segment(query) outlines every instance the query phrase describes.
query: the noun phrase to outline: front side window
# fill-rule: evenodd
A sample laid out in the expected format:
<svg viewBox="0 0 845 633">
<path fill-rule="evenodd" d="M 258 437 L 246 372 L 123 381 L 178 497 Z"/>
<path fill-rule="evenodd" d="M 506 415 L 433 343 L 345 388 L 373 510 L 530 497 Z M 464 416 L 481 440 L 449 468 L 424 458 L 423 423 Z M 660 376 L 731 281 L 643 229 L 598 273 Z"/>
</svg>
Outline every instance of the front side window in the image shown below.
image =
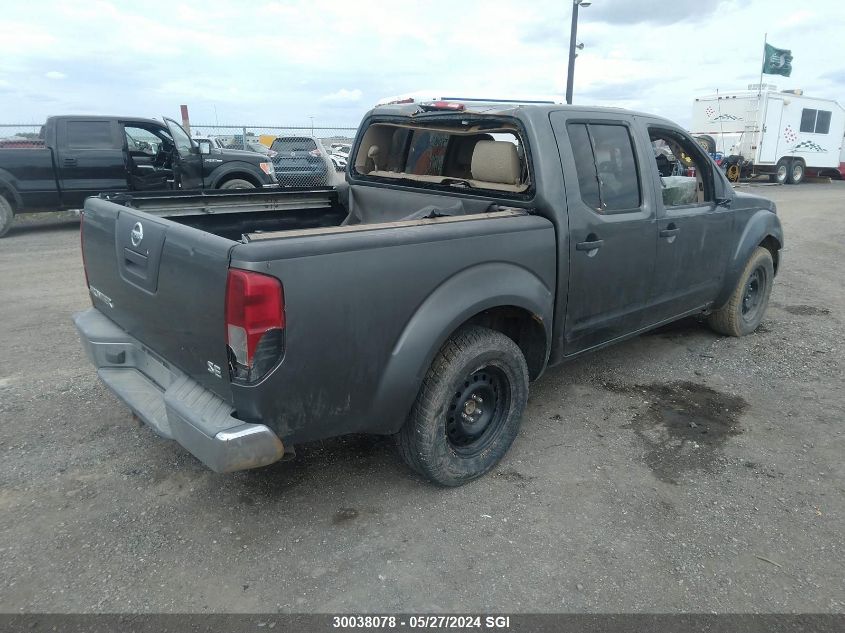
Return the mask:
<svg viewBox="0 0 845 633">
<path fill-rule="evenodd" d="M 712 171 L 709 163 L 700 147 L 697 143 L 675 131 L 656 128 L 649 128 L 649 135 L 654 156 L 654 167 L 659 174 L 663 204 L 667 208 L 711 202 L 713 198 Z"/>
<path fill-rule="evenodd" d="M 178 152 L 182 156 L 187 156 L 191 152 L 193 145 L 190 137 L 181 126 L 169 120 L 168 119 L 167 124 Z"/>
<path fill-rule="evenodd" d="M 68 149 L 116 149 L 112 136 L 111 122 L 107 121 L 66 121 L 67 145 Z"/>
<path fill-rule="evenodd" d="M 631 138 L 627 126 L 615 124 L 572 123 L 567 126 L 570 142 L 575 160 L 582 201 L 599 213 L 614 213 L 634 210 L 640 208 L 641 198 L 639 175 Z"/>
</svg>

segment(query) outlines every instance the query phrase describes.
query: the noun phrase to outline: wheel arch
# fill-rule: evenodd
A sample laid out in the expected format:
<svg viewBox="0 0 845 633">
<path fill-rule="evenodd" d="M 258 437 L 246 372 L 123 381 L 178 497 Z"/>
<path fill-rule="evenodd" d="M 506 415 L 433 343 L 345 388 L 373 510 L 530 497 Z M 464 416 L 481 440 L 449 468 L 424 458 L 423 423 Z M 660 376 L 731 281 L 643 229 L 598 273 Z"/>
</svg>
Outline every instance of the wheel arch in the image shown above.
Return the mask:
<svg viewBox="0 0 845 633">
<path fill-rule="evenodd" d="M 779 252 L 783 245 L 783 232 L 776 215 L 768 210 L 762 209 L 755 212 L 749 219 L 727 266 L 723 287 L 714 304 L 715 308 L 722 308 L 729 299 L 748 260 L 755 249 L 761 246 L 768 249 L 772 254 L 774 269 L 776 274 L 779 266 Z"/>
<path fill-rule="evenodd" d="M 526 358 L 531 380 L 540 376 L 545 368 L 550 350 L 553 303 L 553 294 L 538 276 L 524 268 L 511 264 L 497 262 L 473 266 L 449 278 L 428 295 L 408 322 L 395 344 L 376 391 L 371 419 L 376 427 L 373 432 L 392 433 L 398 431 L 411 408 L 424 377 L 436 355 L 447 339 L 465 325 L 476 324 L 502 332 L 519 346 Z"/>
<path fill-rule="evenodd" d="M 262 187 L 262 182 L 260 176 L 253 171 L 247 163 L 236 163 L 219 167 L 210 174 L 210 182 L 208 188 L 216 189 L 226 182 L 233 179 L 244 179 L 251 183 L 257 188 Z"/>
</svg>

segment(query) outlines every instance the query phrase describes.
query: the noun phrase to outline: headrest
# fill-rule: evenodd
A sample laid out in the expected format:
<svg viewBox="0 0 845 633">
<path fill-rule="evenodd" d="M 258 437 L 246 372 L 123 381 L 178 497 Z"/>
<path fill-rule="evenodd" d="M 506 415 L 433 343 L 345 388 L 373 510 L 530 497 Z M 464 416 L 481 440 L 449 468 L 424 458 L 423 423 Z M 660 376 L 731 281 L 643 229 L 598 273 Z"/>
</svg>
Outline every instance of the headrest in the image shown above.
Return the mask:
<svg viewBox="0 0 845 633">
<path fill-rule="evenodd" d="M 516 145 L 508 141 L 501 141 L 481 140 L 475 146 L 471 163 L 471 171 L 473 179 L 488 182 L 515 185 L 519 183 L 520 175 L 520 164 Z"/>
</svg>

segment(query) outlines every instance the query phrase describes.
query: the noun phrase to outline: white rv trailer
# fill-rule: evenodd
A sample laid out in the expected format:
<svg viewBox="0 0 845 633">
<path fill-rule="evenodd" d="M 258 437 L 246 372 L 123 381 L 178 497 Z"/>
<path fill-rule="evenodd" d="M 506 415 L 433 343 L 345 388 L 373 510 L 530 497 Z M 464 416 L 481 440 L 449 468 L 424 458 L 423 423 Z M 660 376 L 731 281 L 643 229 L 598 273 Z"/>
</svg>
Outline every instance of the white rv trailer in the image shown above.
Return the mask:
<svg viewBox="0 0 845 633">
<path fill-rule="evenodd" d="M 751 90 L 710 95 L 694 99 L 691 133 L 697 137 L 709 136 L 716 144 L 711 150 L 727 155 L 728 175 L 735 178 L 741 175 L 769 174 L 772 180 L 783 183 L 797 183 L 804 179 L 805 174 L 840 177 L 839 167 L 845 129 L 845 110 L 836 101 L 804 96 L 800 90 L 779 92 L 770 88 L 758 93 L 756 84 Z"/>
</svg>

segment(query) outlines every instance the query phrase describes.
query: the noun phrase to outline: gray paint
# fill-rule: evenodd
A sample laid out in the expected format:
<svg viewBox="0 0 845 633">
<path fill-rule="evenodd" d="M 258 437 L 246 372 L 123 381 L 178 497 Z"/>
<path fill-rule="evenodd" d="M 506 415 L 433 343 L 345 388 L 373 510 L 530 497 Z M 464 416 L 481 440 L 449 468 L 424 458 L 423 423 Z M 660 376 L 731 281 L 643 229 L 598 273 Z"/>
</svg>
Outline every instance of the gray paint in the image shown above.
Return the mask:
<svg viewBox="0 0 845 633">
<path fill-rule="evenodd" d="M 305 234 L 244 243 L 215 235 L 214 218 L 203 220 L 203 230 L 161 219 L 166 228 L 157 290 L 152 294 L 121 279 L 115 260 L 115 217 L 128 214 L 130 219 L 152 217 L 103 200 L 88 200 L 84 227 L 85 249 L 91 283 L 114 300 L 115 308 L 94 304 L 150 349 L 231 404 L 241 420 L 266 424 L 287 444 L 353 432 L 394 433 L 404 421 L 434 354 L 457 327 L 486 309 L 513 305 L 543 328 L 548 363 L 555 364 L 680 317 L 717 307 L 725 302 L 749 253 L 767 237 L 782 245 L 782 232 L 772 203 L 759 197 L 736 194 L 711 162 L 713 195 L 724 204 L 708 203 L 681 210 L 663 208 L 646 125 L 656 125 L 684 133 L 668 121 L 621 110 L 548 106 L 518 108 L 495 113 L 522 128 L 534 185 L 527 194 L 510 195 L 403 185 L 366 178 L 351 171 L 329 207 L 312 210 L 315 226 L 332 226 L 341 202 L 351 211 L 347 224 L 417 218 L 437 209 L 447 214 L 480 214 L 498 205 L 526 209 L 525 215 L 398 227 L 374 225 L 366 231 Z M 204 370 L 207 359 L 226 367 L 223 308 L 226 272 L 229 265 L 277 276 L 284 285 L 287 323 L 285 357 L 259 384 L 245 385 L 214 378 Z M 582 205 L 565 123 L 569 120 L 604 120 L 622 123 L 630 129 L 640 167 L 641 206 L 627 215 L 598 215 Z M 411 115 L 414 109 L 393 107 L 373 110 L 364 120 Z M 596 231 L 605 244 L 591 256 L 576 245 Z M 682 226 L 677 240 L 662 239 L 658 232 L 673 222 Z M 289 226 L 293 211 L 276 210 L 280 228 Z M 232 214 L 220 218 L 231 234 Z M 457 116 L 428 114 L 417 119 L 453 118 Z M 279 193 L 279 201 L 297 194 Z"/>
</svg>

